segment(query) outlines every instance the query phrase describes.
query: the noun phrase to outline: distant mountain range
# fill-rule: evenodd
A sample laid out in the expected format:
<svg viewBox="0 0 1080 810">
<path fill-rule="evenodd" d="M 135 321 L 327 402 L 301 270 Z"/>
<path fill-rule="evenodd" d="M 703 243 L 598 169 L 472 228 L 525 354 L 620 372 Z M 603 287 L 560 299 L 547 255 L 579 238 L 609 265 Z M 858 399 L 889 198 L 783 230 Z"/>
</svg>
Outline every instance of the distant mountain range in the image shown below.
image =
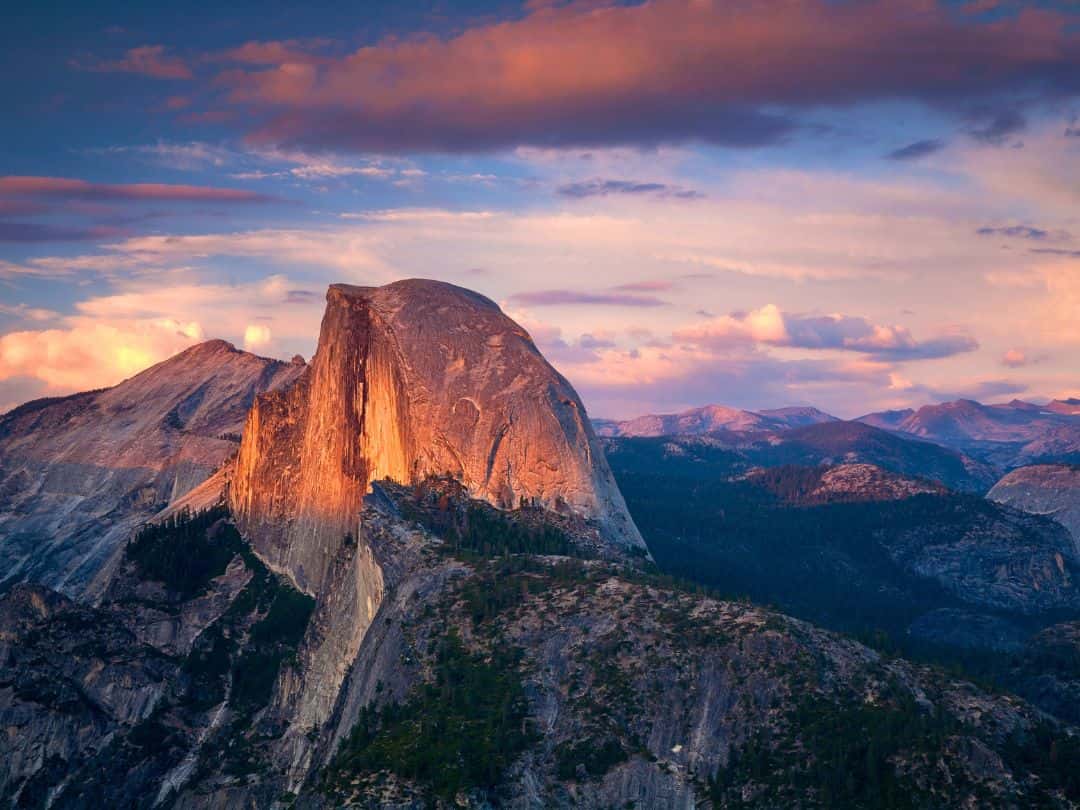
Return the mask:
<svg viewBox="0 0 1080 810">
<path fill-rule="evenodd" d="M 987 405 L 971 400 L 965 400 L 924 406 L 916 410 L 884 411 L 860 417 L 859 421 L 884 429 L 915 436 L 960 450 L 1003 469 L 1009 469 L 1041 461 L 1080 459 L 1080 399 L 1056 400 L 1042 406 L 1019 400 L 1007 403 Z"/>
<path fill-rule="evenodd" d="M 1080 399 L 1063 399 L 1040 405 L 1020 400 L 998 404 L 984 404 L 971 400 L 961 400 L 909 409 L 876 412 L 865 415 L 845 424 L 859 423 L 900 436 L 913 438 L 943 446 L 988 466 L 990 474 L 1000 475 L 1012 469 L 1034 463 L 1075 463 L 1080 461 Z M 807 406 L 755 411 L 743 410 L 717 405 L 708 405 L 672 414 L 649 414 L 626 420 L 593 420 L 597 433 L 606 437 L 639 437 L 724 435 L 727 442 L 734 440 L 731 434 L 741 434 L 742 440 L 760 440 L 768 435 L 779 436 L 789 431 L 817 425 L 839 424 L 843 421 L 816 408 Z M 849 438 L 864 441 L 865 435 L 852 432 Z M 834 439 L 843 433 L 842 429 L 831 435 Z M 911 469 L 897 471 L 912 474 Z"/>
<path fill-rule="evenodd" d="M 754 411 L 743 410 L 719 405 L 707 405 L 673 414 L 646 415 L 623 421 L 599 419 L 593 421 L 597 434 L 606 437 L 630 436 L 637 437 L 651 437 L 667 435 L 699 435 L 720 431 L 745 432 L 772 432 L 840 420 L 814 407 L 788 407 L 770 410 Z"/>
</svg>

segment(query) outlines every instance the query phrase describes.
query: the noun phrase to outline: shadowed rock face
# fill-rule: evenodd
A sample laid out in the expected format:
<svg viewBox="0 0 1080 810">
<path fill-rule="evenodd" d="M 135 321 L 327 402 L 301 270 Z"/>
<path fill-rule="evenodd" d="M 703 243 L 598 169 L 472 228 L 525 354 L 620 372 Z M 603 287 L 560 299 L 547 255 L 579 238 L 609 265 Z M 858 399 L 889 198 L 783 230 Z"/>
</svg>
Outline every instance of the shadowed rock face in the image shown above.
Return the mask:
<svg viewBox="0 0 1080 810">
<path fill-rule="evenodd" d="M 290 384 L 304 368 L 240 351 L 224 341 L 213 340 L 195 346 L 111 388 L 28 403 L 0 416 L 0 577 L 7 582 L 37 581 L 71 595 L 92 598 L 107 573 L 108 564 L 137 525 L 197 487 L 237 449 L 236 439 L 256 393 Z"/>
<path fill-rule="evenodd" d="M 407 485 L 433 473 L 457 475 L 473 496 L 507 508 L 527 497 L 553 510 L 574 512 L 599 522 L 603 538 L 618 546 L 643 546 L 573 388 L 543 358 L 526 332 L 483 296 L 445 283 L 409 279 L 378 288 L 333 285 L 330 289 L 317 352 L 305 376 L 291 389 L 258 398 L 249 417 L 230 494 L 233 510 L 246 534 L 270 563 L 288 572 L 302 588 L 316 593 L 323 582 L 330 559 L 346 534 L 355 534 L 357 516 L 371 481 L 387 477 Z"/>
<path fill-rule="evenodd" d="M 1035 514 L 1045 515 L 1054 519 L 1068 529 L 1072 538 L 1075 555 L 1080 556 L 1080 467 L 1065 465 L 1033 465 L 1014 470 L 1000 480 L 986 496 L 992 500 Z"/>
</svg>

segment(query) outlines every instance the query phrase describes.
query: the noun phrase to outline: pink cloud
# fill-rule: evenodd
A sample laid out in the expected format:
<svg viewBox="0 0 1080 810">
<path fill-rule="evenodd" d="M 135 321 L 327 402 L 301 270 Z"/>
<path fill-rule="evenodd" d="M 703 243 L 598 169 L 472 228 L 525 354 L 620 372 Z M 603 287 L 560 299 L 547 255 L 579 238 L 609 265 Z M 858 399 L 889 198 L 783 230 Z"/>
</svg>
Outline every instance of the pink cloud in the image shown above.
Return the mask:
<svg viewBox="0 0 1080 810">
<path fill-rule="evenodd" d="M 203 337 L 199 324 L 160 319 L 114 323 L 82 320 L 69 328 L 11 332 L 0 336 L 0 381 L 12 378 L 32 378 L 42 381 L 50 392 L 65 393 L 112 385 L 182 350 Z"/>
<path fill-rule="evenodd" d="M 73 178 L 32 176 L 2 176 L 0 180 L 0 198 L 58 198 L 76 200 L 140 200 L 198 202 L 224 202 L 241 203 L 270 201 L 275 198 L 245 190 L 216 187 L 151 183 L 139 184 L 113 184 L 95 183 Z"/>
<path fill-rule="evenodd" d="M 1033 354 L 1028 350 L 1020 348 L 1011 348 L 1005 352 L 1000 359 L 1001 365 L 1011 368 L 1021 368 L 1037 364 L 1047 359 L 1045 354 Z"/>
<path fill-rule="evenodd" d="M 723 3 L 656 0 L 634 5 L 610 5 L 592 1 L 536 5 L 521 19 L 474 26 L 451 38 L 388 39 L 338 58 L 300 59 L 282 42 L 242 45 L 256 69 L 237 67 L 216 78 L 234 100 L 273 117 L 256 135 L 269 140 L 358 149 L 396 151 L 420 148 L 471 150 L 518 144 L 556 146 L 698 138 L 731 145 L 751 145 L 779 140 L 799 126 L 789 114 L 774 110 L 910 97 L 933 103 L 964 100 L 1034 83 L 1053 90 L 1068 90 L 1068 77 L 1080 67 L 1080 37 L 1069 27 L 1070 15 L 1032 8 L 988 22 L 963 17 L 943 3 L 888 0 L 848 3 L 813 0 L 766 3 L 738 0 Z"/>
<path fill-rule="evenodd" d="M 749 312 L 722 316 L 675 331 L 675 338 L 690 344 L 711 347 L 721 347 L 758 343 L 772 346 L 817 350 L 836 350 L 863 353 L 884 361 L 895 361 L 943 358 L 977 349 L 978 343 L 967 334 L 957 332 L 944 334 L 925 340 L 916 340 L 908 329 L 900 326 L 875 324 L 864 317 L 834 314 L 820 316 L 784 312 L 771 304 Z"/>
</svg>

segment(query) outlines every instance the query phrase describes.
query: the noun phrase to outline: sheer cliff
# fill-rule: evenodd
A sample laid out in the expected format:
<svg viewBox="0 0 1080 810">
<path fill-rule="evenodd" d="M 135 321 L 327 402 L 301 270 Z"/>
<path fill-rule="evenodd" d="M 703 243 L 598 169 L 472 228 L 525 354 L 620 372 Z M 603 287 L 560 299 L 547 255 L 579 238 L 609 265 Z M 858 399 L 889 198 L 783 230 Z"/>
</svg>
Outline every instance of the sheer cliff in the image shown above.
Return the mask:
<svg viewBox="0 0 1080 810">
<path fill-rule="evenodd" d="M 516 506 L 524 500 L 558 512 L 573 513 L 595 522 L 603 539 L 616 547 L 643 547 L 580 402 L 571 385 L 546 362 L 526 332 L 481 295 L 439 281 L 407 280 L 376 288 L 336 284 L 330 287 L 317 350 L 309 369 L 292 389 L 259 397 L 248 417 L 229 500 L 242 528 L 270 564 L 287 572 L 302 589 L 315 593 L 321 589 L 335 553 L 346 535 L 355 534 L 360 504 L 372 481 L 385 478 L 412 484 L 434 474 L 456 476 L 473 496 L 502 507 Z"/>
<path fill-rule="evenodd" d="M 302 371 L 303 363 L 284 363 L 240 351 L 224 341 L 213 340 L 195 346 L 111 388 L 31 402 L 0 416 L 0 566 L 6 586 L 19 581 L 37 581 L 78 597 L 100 588 L 103 571 L 137 525 L 196 487 L 237 450 L 237 437 L 256 394 L 290 384 Z"/>
<path fill-rule="evenodd" d="M 450 476 L 473 497 L 503 508 L 531 505 L 585 521 L 600 546 L 617 555 L 630 548 L 644 555 L 644 544 L 627 510 L 576 392 L 544 359 L 526 332 L 483 296 L 439 281 L 407 280 L 377 288 L 331 285 L 316 353 L 304 375 L 290 388 L 258 397 L 249 414 L 229 491 L 229 504 L 241 530 L 265 563 L 318 601 L 312 635 L 302 654 L 308 677 L 296 683 L 290 702 L 296 707 L 285 736 L 292 746 L 291 772 L 302 773 L 311 750 L 303 735 L 329 718 L 339 690 L 386 595 L 386 562 L 375 559 L 359 522 L 363 501 L 373 481 L 386 479 L 410 486 L 433 476 Z"/>
</svg>

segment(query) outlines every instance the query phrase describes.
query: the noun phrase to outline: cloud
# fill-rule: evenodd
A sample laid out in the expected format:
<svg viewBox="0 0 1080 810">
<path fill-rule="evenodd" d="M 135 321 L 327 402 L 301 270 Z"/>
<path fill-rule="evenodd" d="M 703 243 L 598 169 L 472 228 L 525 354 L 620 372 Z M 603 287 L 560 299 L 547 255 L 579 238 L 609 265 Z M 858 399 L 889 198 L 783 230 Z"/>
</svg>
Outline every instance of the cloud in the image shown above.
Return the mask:
<svg viewBox="0 0 1080 810">
<path fill-rule="evenodd" d="M 147 45 L 128 50 L 120 60 L 83 63 L 76 61 L 71 63 L 76 69 L 95 72 L 120 72 L 137 74 L 157 79 L 178 80 L 193 78 L 192 70 L 184 60 L 167 52 L 167 48 L 162 45 Z"/>
<path fill-rule="evenodd" d="M 1076 258 L 1080 258 L 1080 250 L 1053 248 L 1034 248 L 1029 251 L 1033 254 L 1049 255 L 1056 256 Z"/>
<path fill-rule="evenodd" d="M 169 215 L 168 212 L 145 210 L 135 216 L 118 217 L 107 205 L 144 202 L 175 203 L 247 204 L 280 201 L 279 198 L 240 189 L 186 185 L 158 184 L 116 184 L 94 183 L 75 178 L 26 176 L 2 176 L 0 180 L 0 217 L 19 211 L 37 214 L 70 214 L 91 220 L 91 224 L 61 224 L 46 222 L 0 220 L 0 243 L 19 243 L 23 244 L 117 240 L 132 235 L 135 224 Z"/>
<path fill-rule="evenodd" d="M 308 290 L 298 289 L 294 289 L 286 291 L 282 303 L 289 305 L 308 304 L 319 299 L 320 295 Z"/>
<path fill-rule="evenodd" d="M 782 312 L 777 306 L 771 304 L 746 313 L 737 313 L 713 319 L 675 332 L 674 338 L 688 343 L 716 348 L 752 343 L 809 350 L 833 350 L 863 353 L 880 362 L 938 359 L 973 351 L 979 344 L 967 334 L 947 334 L 923 341 L 916 340 L 907 329 L 899 326 L 879 325 L 861 317 L 835 314 L 821 316 Z"/>
<path fill-rule="evenodd" d="M 616 285 L 611 289 L 622 292 L 655 292 L 672 290 L 677 286 L 673 281 L 661 279 L 649 280 L 625 283 Z"/>
<path fill-rule="evenodd" d="M 605 197 L 611 195 L 645 195 L 690 200 L 701 199 L 705 197 L 703 193 L 693 190 L 656 182 L 641 182 L 622 180 L 607 180 L 596 179 L 587 181 L 576 182 L 562 185 L 557 188 L 557 193 L 562 196 L 577 199 L 592 197 Z"/>
<path fill-rule="evenodd" d="M 1016 238 L 1034 240 L 1045 240 L 1050 236 L 1050 232 L 1043 229 L 1027 226 L 1015 225 L 1013 226 L 989 227 L 981 227 L 976 230 L 977 234 L 983 236 L 1002 236 L 1010 238 Z"/>
<path fill-rule="evenodd" d="M 1027 121 L 1025 116 L 1017 110 L 1008 109 L 999 111 L 978 113 L 974 116 L 978 122 L 970 125 L 965 132 L 973 138 L 985 144 L 1000 145 L 1009 137 L 1023 131 L 1027 128 Z"/>
<path fill-rule="evenodd" d="M 914 142 L 905 146 L 888 153 L 886 157 L 892 160 L 901 161 L 915 160 L 938 152 L 944 149 L 947 145 L 945 141 L 938 139 L 928 139 Z"/>
<path fill-rule="evenodd" d="M 245 327 L 244 336 L 244 348 L 250 351 L 255 351 L 270 344 L 272 338 L 272 334 L 270 328 L 264 325 L 258 324 L 250 324 Z"/>
<path fill-rule="evenodd" d="M 541 349 L 580 392 L 593 416 L 630 417 L 646 412 L 679 409 L 716 401 L 740 407 L 758 408 L 793 402 L 820 402 L 832 411 L 849 412 L 853 401 L 865 402 L 878 396 L 889 387 L 889 367 L 857 358 L 784 359 L 748 346 L 718 348 L 656 340 L 632 347 L 608 346 L 590 347 L 585 335 L 577 341 L 564 339 L 558 329 L 538 329 L 535 324 L 524 322 Z"/>
<path fill-rule="evenodd" d="M 1028 350 L 1019 348 L 1011 348 L 1004 353 L 1000 360 L 1001 365 L 1011 368 L 1020 368 L 1034 365 L 1043 361 L 1046 359 L 1046 355 L 1032 355 Z"/>
<path fill-rule="evenodd" d="M 210 167 L 222 167 L 236 160 L 239 155 L 224 146 L 198 141 L 178 142 L 159 141 L 153 144 L 115 146 L 89 151 L 104 154 L 120 154 L 129 153 L 144 157 L 150 161 L 166 167 L 184 170 L 200 170 Z"/>
<path fill-rule="evenodd" d="M 21 243 L 25 244 L 85 241 L 96 241 L 123 236 L 125 232 L 118 229 L 103 226 L 91 227 L 74 227 L 28 222 L 0 221 L 0 243 Z"/>
<path fill-rule="evenodd" d="M 1070 13 L 1032 8 L 986 20 L 956 14 L 948 4 L 894 0 L 842 3 L 820 0 L 762 3 L 745 0 L 723 3 L 659 0 L 635 5 L 584 1 L 530 7 L 521 18 L 479 24 L 447 37 L 390 38 L 317 63 L 260 47 L 258 64 L 225 70 L 214 81 L 234 103 L 251 109 L 256 138 L 269 142 L 383 152 L 484 150 L 517 145 L 549 147 L 655 143 L 691 139 L 738 147 L 775 143 L 799 130 L 799 110 L 907 98 L 958 109 L 990 94 L 1035 87 L 1054 94 L 1075 92 L 1080 49 Z M 991 140 L 1019 130 L 1016 112 L 1003 112 L 971 124 L 972 136 Z"/>
<path fill-rule="evenodd" d="M 60 317 L 60 313 L 46 308 L 32 307 L 23 303 L 12 305 L 0 303 L 0 315 L 2 315 L 22 320 L 38 322 L 53 320 Z"/>
<path fill-rule="evenodd" d="M 115 384 L 156 362 L 163 360 L 202 338 L 202 331 L 198 324 L 165 319 L 127 321 L 121 324 L 79 320 L 69 328 L 13 332 L 0 336 L 0 381 L 15 376 L 40 380 L 52 393 L 65 393 Z"/>
<path fill-rule="evenodd" d="M 1049 119 L 1028 129 L 1024 134 L 1024 148 L 1003 149 L 1000 145 L 972 140 L 945 154 L 934 166 L 950 172 L 959 172 L 976 185 L 991 199 L 1026 204 L 1026 210 L 1034 210 L 1042 220 L 1056 219 L 1063 223 L 1072 220 L 1080 200 L 1080 140 L 1063 136 L 1060 119 Z"/>
<path fill-rule="evenodd" d="M 0 199 L 0 217 L 34 215 L 48 212 L 49 207 L 33 201 L 23 200 L 10 200 Z"/>
<path fill-rule="evenodd" d="M 229 177 L 241 180 L 262 180 L 270 178 L 289 178 L 318 181 L 356 176 L 377 179 L 415 179 L 427 174 L 422 170 L 406 165 L 401 161 L 371 160 L 358 164 L 339 155 L 326 152 L 310 153 L 303 150 L 254 145 L 243 149 L 198 141 L 180 142 L 157 141 L 157 143 L 125 146 L 115 146 L 87 151 L 98 154 L 134 154 L 159 165 L 182 170 L 201 171 L 210 168 L 232 167 Z"/>
<path fill-rule="evenodd" d="M 634 307 L 654 307 L 663 306 L 667 303 L 658 297 L 616 292 L 584 292 L 560 289 L 515 293 L 510 297 L 513 302 L 526 306 L 573 306 L 580 305 Z"/>
<path fill-rule="evenodd" d="M 13 305 L 12 316 L 39 322 L 52 321 L 48 329 L 23 329 L 0 335 L 0 384 L 12 380 L 37 381 L 36 394 L 60 394 L 112 385 L 208 337 L 222 337 L 261 352 L 281 350 L 285 357 L 300 350 L 309 351 L 317 333 L 323 306 L 321 297 L 307 297 L 304 302 L 282 306 L 298 288 L 287 276 L 273 275 L 244 284 L 230 285 L 193 279 L 186 283 L 170 283 L 159 278 L 122 283 L 116 292 L 79 301 L 73 314 L 46 319 L 46 312 Z"/>
<path fill-rule="evenodd" d="M 2 176 L 0 180 L 0 198 L 25 198 L 106 201 L 157 201 L 235 203 L 260 203 L 277 200 L 270 196 L 240 189 L 173 184 L 148 183 L 142 184 L 115 184 L 95 183 L 73 178 L 36 176 Z"/>
<path fill-rule="evenodd" d="M 286 63 L 293 64 L 316 63 L 326 61 L 326 57 L 320 56 L 317 52 L 333 45 L 335 41 L 325 38 L 309 38 L 272 41 L 249 41 L 239 46 L 222 51 L 208 57 L 213 60 L 260 66 L 273 65 Z"/>
</svg>

